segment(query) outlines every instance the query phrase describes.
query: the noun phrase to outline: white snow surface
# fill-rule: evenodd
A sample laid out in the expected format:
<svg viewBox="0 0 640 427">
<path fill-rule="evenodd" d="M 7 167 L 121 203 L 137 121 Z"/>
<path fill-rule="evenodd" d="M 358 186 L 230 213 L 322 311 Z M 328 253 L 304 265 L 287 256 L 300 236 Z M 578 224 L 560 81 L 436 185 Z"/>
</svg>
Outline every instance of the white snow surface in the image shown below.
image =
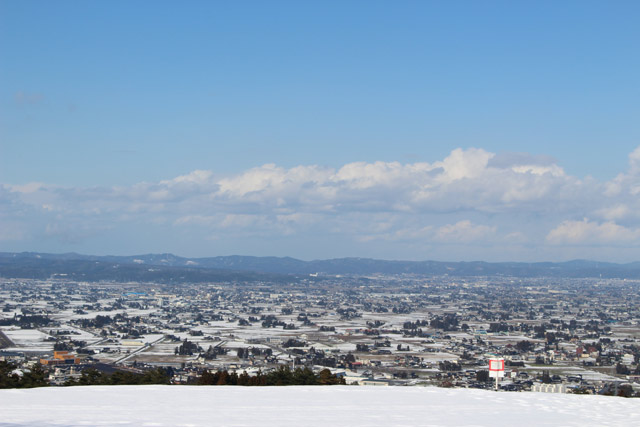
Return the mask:
<svg viewBox="0 0 640 427">
<path fill-rule="evenodd" d="M 222 426 L 353 426 L 582 426 L 586 425 L 609 426 L 640 426 L 640 400 L 616 397 L 571 395 L 524 392 L 496 392 L 477 390 L 424 387 L 308 386 L 271 387 L 195 386 L 77 386 L 79 387 L 0 390 L 0 426 Z"/>
</svg>

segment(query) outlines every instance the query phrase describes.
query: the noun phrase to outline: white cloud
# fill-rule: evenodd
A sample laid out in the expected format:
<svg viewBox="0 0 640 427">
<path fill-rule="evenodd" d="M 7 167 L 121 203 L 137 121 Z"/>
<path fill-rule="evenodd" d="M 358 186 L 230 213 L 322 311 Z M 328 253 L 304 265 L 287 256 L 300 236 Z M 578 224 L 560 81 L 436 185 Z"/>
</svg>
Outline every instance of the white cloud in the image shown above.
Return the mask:
<svg viewBox="0 0 640 427">
<path fill-rule="evenodd" d="M 43 188 L 45 184 L 38 182 L 32 182 L 22 185 L 16 185 L 8 186 L 9 190 L 14 192 L 23 193 L 32 193 L 37 191 Z"/>
<path fill-rule="evenodd" d="M 640 172 L 640 147 L 637 147 L 634 151 L 629 154 L 629 164 L 630 168 L 629 173 L 634 175 L 638 175 Z"/>
<path fill-rule="evenodd" d="M 570 176 L 549 157 L 517 153 L 494 154 L 479 148 L 455 149 L 442 161 L 409 163 L 391 162 L 355 162 L 332 168 L 315 165 L 301 165 L 289 168 L 268 164 L 226 176 L 218 176 L 213 171 L 198 170 L 166 180 L 115 187 L 61 187 L 38 183 L 19 185 L 0 185 L 0 219 L 30 233 L 10 234 L 36 240 L 38 235 L 75 241 L 96 237 L 93 231 L 133 224 L 170 228 L 184 232 L 193 231 L 192 236 L 214 236 L 220 240 L 240 235 L 266 237 L 296 236 L 313 246 L 313 239 L 330 238 L 338 242 L 389 242 L 394 245 L 463 243 L 472 246 L 497 245 L 501 242 L 538 248 L 563 245 L 629 245 L 638 235 L 640 218 L 640 148 L 629 154 L 629 169 L 607 182 Z M 581 222 L 567 218 L 590 218 Z"/>
<path fill-rule="evenodd" d="M 487 152 L 481 149 L 473 148 L 465 150 L 459 148 L 452 151 L 450 155 L 441 162 L 436 162 L 435 165 L 442 168 L 444 172 L 441 177 L 443 181 L 449 181 L 458 180 L 466 178 L 476 178 L 480 176 L 486 171 L 489 160 L 493 158 L 495 154 Z"/>
<path fill-rule="evenodd" d="M 632 213 L 628 206 L 624 204 L 618 204 L 613 206 L 608 206 L 598 210 L 596 212 L 599 216 L 608 220 L 614 220 L 612 221 L 623 219 L 631 215 Z"/>
<path fill-rule="evenodd" d="M 554 176 L 559 177 L 564 175 L 563 169 L 556 165 L 545 166 L 533 165 L 520 165 L 516 166 L 513 166 L 512 169 L 514 172 L 521 173 L 530 173 L 536 175 L 541 175 L 550 174 Z"/>
<path fill-rule="evenodd" d="M 599 223 L 584 219 L 581 221 L 565 221 L 549 232 L 546 238 L 547 241 L 553 244 L 565 244 L 569 245 L 584 244 L 622 244 L 635 242 L 640 236 L 640 229 L 631 229 L 617 224 L 611 221 Z"/>
<path fill-rule="evenodd" d="M 208 194 L 212 201 L 241 204 L 292 210 L 319 211 L 446 211 L 464 209 L 482 211 L 511 210 L 515 202 L 576 196 L 585 191 L 580 180 L 565 176 L 561 168 L 556 165 L 509 165 L 498 167 L 488 165 L 494 155 L 481 149 L 471 149 L 466 150 L 457 149 L 441 162 L 404 164 L 398 162 L 350 163 L 337 170 L 311 165 L 286 169 L 270 164 L 249 170 L 238 175 L 221 179 L 216 183 L 219 189 Z M 546 209 L 548 205 L 540 205 L 540 209 Z"/>
<path fill-rule="evenodd" d="M 185 184 L 206 185 L 211 179 L 213 175 L 211 171 L 201 170 L 196 170 L 188 174 L 179 176 L 171 180 L 165 181 L 161 181 L 160 183 L 168 186 L 172 186 L 181 184 Z"/>
<path fill-rule="evenodd" d="M 158 183 L 141 183 L 126 187 L 102 188 L 61 188 L 37 184 L 8 187 L 9 191 L 18 194 L 21 201 L 61 211 L 92 212 L 128 211 L 136 213 L 166 211 L 194 215 L 199 210 L 200 216 L 222 211 L 246 214 L 275 214 L 349 212 L 443 212 L 455 210 L 490 212 L 518 209 L 517 203 L 543 200 L 544 203 L 527 206 L 527 210 L 547 210 L 554 199 L 571 197 L 576 198 L 586 191 L 581 181 L 558 172 L 559 168 L 552 166 L 514 166 L 494 167 L 488 164 L 494 155 L 481 149 L 457 149 L 441 162 L 404 164 L 396 162 L 349 163 L 337 170 L 314 165 L 285 168 L 270 164 L 248 170 L 234 176 L 216 178 L 212 172 L 200 170 Z"/>
</svg>

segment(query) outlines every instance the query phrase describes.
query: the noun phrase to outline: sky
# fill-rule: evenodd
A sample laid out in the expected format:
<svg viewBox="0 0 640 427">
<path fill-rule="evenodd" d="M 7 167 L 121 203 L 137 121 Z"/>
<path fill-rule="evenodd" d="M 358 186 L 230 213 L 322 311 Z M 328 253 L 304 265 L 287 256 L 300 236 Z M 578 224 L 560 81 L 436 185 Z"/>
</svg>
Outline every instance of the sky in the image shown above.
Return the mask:
<svg viewBox="0 0 640 427">
<path fill-rule="evenodd" d="M 169 252 L 189 257 L 240 254 L 322 259 L 346 256 L 420 260 L 555 261 L 581 258 L 620 262 L 640 261 L 640 54 L 640 4 L 636 1 L 597 2 L 427 1 L 185 1 L 0 1 L 0 251 L 77 252 L 95 254 L 130 254 Z"/>
</svg>

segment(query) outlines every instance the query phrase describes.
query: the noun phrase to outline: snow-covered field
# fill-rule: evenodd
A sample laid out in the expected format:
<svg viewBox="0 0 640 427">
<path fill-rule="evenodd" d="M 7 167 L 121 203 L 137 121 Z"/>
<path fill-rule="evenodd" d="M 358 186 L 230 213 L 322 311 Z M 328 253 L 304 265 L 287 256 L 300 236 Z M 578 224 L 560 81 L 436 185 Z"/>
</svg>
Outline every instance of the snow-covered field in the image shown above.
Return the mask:
<svg viewBox="0 0 640 427">
<path fill-rule="evenodd" d="M 51 351 L 53 350 L 54 343 L 45 341 L 45 339 L 50 336 L 35 329 L 22 329 L 15 327 L 3 327 L 1 328 L 4 333 L 16 346 L 4 349 L 10 351 L 44 352 Z"/>
<path fill-rule="evenodd" d="M 601 396 L 587 396 L 535 393 L 500 393 L 477 390 L 411 387 L 359 387 L 353 386 L 275 387 L 115 386 L 90 386 L 92 387 L 47 388 L 24 390 L 0 390 L 0 426 L 292 426 L 551 426 L 640 426 L 640 400 Z"/>
</svg>

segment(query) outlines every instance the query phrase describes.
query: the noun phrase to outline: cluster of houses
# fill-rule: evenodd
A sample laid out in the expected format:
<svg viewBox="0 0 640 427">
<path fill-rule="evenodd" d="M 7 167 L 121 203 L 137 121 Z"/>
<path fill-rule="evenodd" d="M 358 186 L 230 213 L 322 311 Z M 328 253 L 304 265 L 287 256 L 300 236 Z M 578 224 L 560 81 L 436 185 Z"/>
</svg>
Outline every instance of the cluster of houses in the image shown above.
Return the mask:
<svg viewBox="0 0 640 427">
<path fill-rule="evenodd" d="M 467 278 L 400 276 L 328 277 L 290 284 L 260 283 L 225 283 L 169 285 L 141 283 L 82 283 L 59 280 L 0 280 L 0 357 L 26 367 L 38 362 L 50 370 L 52 383 L 57 384 L 78 375 L 86 366 L 139 371 L 160 366 L 172 368 L 175 383 L 191 382 L 204 370 L 268 371 L 282 365 L 327 368 L 344 377 L 349 384 L 376 385 L 421 385 L 490 388 L 494 385 L 487 372 L 488 360 L 497 356 L 505 359 L 505 377 L 499 382 L 502 390 L 594 393 L 621 389 L 638 391 L 640 374 L 640 282 L 611 279 L 518 279 L 506 277 Z"/>
</svg>

